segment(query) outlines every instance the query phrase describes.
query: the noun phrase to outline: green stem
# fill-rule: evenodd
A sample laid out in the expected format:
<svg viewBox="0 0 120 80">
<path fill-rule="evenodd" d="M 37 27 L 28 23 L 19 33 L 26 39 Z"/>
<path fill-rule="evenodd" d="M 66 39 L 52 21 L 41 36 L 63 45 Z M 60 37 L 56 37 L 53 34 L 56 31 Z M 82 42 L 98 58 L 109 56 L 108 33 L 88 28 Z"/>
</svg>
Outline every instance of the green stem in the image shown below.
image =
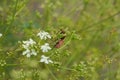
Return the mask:
<svg viewBox="0 0 120 80">
<path fill-rule="evenodd" d="M 90 28 L 93 26 L 98 25 L 102 23 L 107 20 L 111 19 L 111 18 L 115 17 L 115 16 L 120 14 L 120 11 L 119 11 L 114 14 L 108 17 L 98 21 L 87 26 L 84 26 L 84 28 L 78 31 L 80 31 L 80 32 Z"/>
<path fill-rule="evenodd" d="M 46 67 L 50 73 L 51 75 L 54 79 L 54 80 L 58 80 L 54 74 L 52 72 L 46 64 Z"/>
<path fill-rule="evenodd" d="M 62 67 L 60 69 L 71 71 L 75 71 L 75 69 L 68 68 Z"/>
<path fill-rule="evenodd" d="M 16 0 L 15 7 L 14 5 L 14 10 L 12 16 L 11 22 L 10 23 L 6 29 L 4 33 L 4 36 L 8 30 L 10 27 L 10 25 L 11 27 L 15 19 L 15 16 L 18 4 L 18 0 Z"/>
</svg>

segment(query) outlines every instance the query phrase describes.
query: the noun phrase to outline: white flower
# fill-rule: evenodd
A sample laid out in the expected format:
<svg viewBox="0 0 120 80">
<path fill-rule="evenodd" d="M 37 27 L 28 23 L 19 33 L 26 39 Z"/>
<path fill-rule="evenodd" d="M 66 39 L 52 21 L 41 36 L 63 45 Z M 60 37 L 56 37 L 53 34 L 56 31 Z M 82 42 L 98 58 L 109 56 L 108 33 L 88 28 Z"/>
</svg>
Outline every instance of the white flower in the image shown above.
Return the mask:
<svg viewBox="0 0 120 80">
<path fill-rule="evenodd" d="M 36 42 L 30 38 L 29 40 L 25 41 L 22 42 L 27 45 L 31 45 L 36 44 Z"/>
<path fill-rule="evenodd" d="M 0 32 L 0 37 L 2 37 L 2 34 Z"/>
<path fill-rule="evenodd" d="M 23 41 L 23 46 L 22 44 L 23 48 L 28 49 L 29 46 L 32 45 L 36 44 L 36 42 L 30 38 L 29 40 L 25 41 Z"/>
<path fill-rule="evenodd" d="M 30 57 L 32 55 L 36 56 L 37 54 L 37 53 L 34 49 L 28 50 L 30 49 L 26 49 L 22 54 L 28 56 L 26 57 Z"/>
<path fill-rule="evenodd" d="M 21 54 L 28 56 L 26 57 L 30 57 L 31 55 L 30 56 L 30 51 L 31 50 L 27 49 Z"/>
<path fill-rule="evenodd" d="M 33 48 L 32 50 L 30 46 L 34 46 L 32 45 L 36 44 L 36 42 L 30 38 L 29 40 L 25 41 L 24 40 L 22 45 L 25 50 L 25 52 L 24 50 L 22 54 L 28 56 L 26 57 L 30 57 L 32 55 L 36 56 L 37 54 L 37 53 Z"/>
<path fill-rule="evenodd" d="M 40 37 L 40 39 L 42 39 L 46 40 L 47 38 L 51 38 L 50 34 L 49 33 L 44 31 L 41 31 L 36 35 Z"/>
<path fill-rule="evenodd" d="M 45 44 L 41 46 L 42 53 L 43 52 L 48 52 L 48 50 L 52 50 L 51 49 L 48 43 L 45 43 Z"/>
<path fill-rule="evenodd" d="M 49 63 L 53 63 L 53 61 L 48 58 L 50 57 L 47 57 L 43 55 L 42 54 L 40 62 L 43 62 L 47 64 Z"/>
<path fill-rule="evenodd" d="M 36 56 L 37 54 L 37 52 L 33 49 L 32 48 L 31 53 L 32 55 Z"/>
</svg>

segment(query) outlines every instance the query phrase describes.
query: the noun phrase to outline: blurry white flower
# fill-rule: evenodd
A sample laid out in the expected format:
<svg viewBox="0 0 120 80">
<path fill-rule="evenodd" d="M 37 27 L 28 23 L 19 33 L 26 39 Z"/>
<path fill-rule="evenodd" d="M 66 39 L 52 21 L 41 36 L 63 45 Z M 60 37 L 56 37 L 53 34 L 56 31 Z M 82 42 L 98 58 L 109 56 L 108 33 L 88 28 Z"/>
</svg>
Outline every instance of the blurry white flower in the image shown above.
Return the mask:
<svg viewBox="0 0 120 80">
<path fill-rule="evenodd" d="M 45 44 L 41 46 L 42 53 L 43 52 L 48 52 L 48 50 L 52 50 L 51 49 L 48 43 L 45 43 Z"/>
<path fill-rule="evenodd" d="M 25 41 L 23 41 L 23 46 L 22 44 L 23 48 L 28 49 L 29 46 L 32 45 L 36 44 L 36 42 L 30 38 L 29 40 Z"/>
<path fill-rule="evenodd" d="M 42 54 L 40 62 L 43 62 L 47 64 L 49 63 L 53 63 L 53 61 L 48 58 L 50 57 L 47 57 L 43 55 Z"/>
<path fill-rule="evenodd" d="M 0 32 L 0 37 L 2 37 L 2 34 Z"/>
<path fill-rule="evenodd" d="M 36 56 L 37 54 L 37 53 L 34 49 L 28 50 L 30 49 L 26 49 L 22 54 L 28 56 L 26 57 L 30 57 L 32 55 Z"/>
<path fill-rule="evenodd" d="M 37 53 L 33 48 L 32 50 L 30 46 L 34 46 L 32 45 L 36 44 L 36 42 L 30 38 L 29 40 L 25 41 L 24 40 L 22 45 L 25 50 L 25 52 L 24 50 L 22 54 L 28 56 L 26 57 L 30 57 L 32 55 L 36 56 L 37 54 Z"/>
<path fill-rule="evenodd" d="M 27 49 L 21 54 L 28 56 L 26 57 L 30 57 L 31 55 L 30 56 L 30 51 L 31 50 Z"/>
<path fill-rule="evenodd" d="M 31 53 L 32 55 L 36 56 L 37 54 L 37 52 L 33 49 L 32 48 Z"/>
<path fill-rule="evenodd" d="M 25 41 L 23 41 L 24 44 L 29 45 L 36 44 L 36 42 L 30 38 L 29 40 Z"/>
<path fill-rule="evenodd" d="M 40 39 L 42 39 L 46 40 L 47 38 L 51 38 L 50 34 L 49 33 L 44 31 L 41 31 L 36 35 L 40 37 Z"/>
</svg>

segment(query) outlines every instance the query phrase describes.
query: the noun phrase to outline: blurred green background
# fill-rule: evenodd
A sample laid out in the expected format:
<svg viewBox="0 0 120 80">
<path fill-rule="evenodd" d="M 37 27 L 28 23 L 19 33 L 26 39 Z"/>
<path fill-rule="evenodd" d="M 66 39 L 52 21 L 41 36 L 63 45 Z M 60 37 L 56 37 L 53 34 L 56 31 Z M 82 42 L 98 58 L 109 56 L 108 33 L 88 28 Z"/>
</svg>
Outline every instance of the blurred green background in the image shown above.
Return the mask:
<svg viewBox="0 0 120 80">
<path fill-rule="evenodd" d="M 0 0 L 0 31 L 3 35 L 4 36 L 0 38 L 0 64 L 2 64 L 4 60 L 6 62 L 6 66 L 0 66 L 0 80 L 120 80 L 120 5 L 120 0 Z M 56 69 L 50 65 L 48 69 L 47 70 L 44 64 L 40 65 L 38 65 L 34 59 L 28 60 L 30 59 L 24 60 L 23 56 L 21 56 L 21 51 L 14 52 L 18 46 L 19 48 L 18 41 L 19 41 L 30 38 L 31 37 L 36 35 L 34 34 L 40 30 L 45 30 L 49 31 L 52 35 L 57 36 L 56 32 L 60 30 L 60 29 L 64 29 L 66 31 L 67 35 L 65 42 L 66 43 L 69 38 L 71 33 L 75 30 L 76 35 L 73 36 L 76 38 L 71 40 L 69 45 L 68 45 L 59 53 L 63 53 L 69 56 L 63 56 L 65 55 L 60 56 L 59 54 L 59 61 L 61 61 L 57 64 L 63 66 L 61 67 L 66 67 L 66 69 Z M 26 61 L 27 65 L 15 65 L 13 64 L 18 64 L 22 62 L 23 60 Z M 75 65 L 77 70 L 78 71 L 73 71 L 68 69 L 74 68 Z M 81 40 L 77 40 L 80 39 L 81 37 Z M 33 65 L 34 63 L 35 67 Z"/>
</svg>

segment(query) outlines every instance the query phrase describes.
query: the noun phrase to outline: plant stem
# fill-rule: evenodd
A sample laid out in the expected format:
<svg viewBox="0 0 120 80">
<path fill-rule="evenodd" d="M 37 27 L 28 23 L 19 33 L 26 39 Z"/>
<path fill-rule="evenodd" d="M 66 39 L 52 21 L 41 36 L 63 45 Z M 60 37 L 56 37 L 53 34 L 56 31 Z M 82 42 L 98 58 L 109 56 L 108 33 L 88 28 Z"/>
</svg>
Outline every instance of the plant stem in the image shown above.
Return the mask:
<svg viewBox="0 0 120 80">
<path fill-rule="evenodd" d="M 52 72 L 46 64 L 46 67 L 50 73 L 51 75 L 54 79 L 54 80 L 58 80 L 54 74 Z"/>
<path fill-rule="evenodd" d="M 11 22 L 10 23 L 6 29 L 4 33 L 4 36 L 10 27 L 11 26 L 12 26 L 15 19 L 15 15 L 17 11 L 16 12 L 18 4 L 18 0 L 16 0 L 13 13 L 12 16 Z"/>
</svg>

